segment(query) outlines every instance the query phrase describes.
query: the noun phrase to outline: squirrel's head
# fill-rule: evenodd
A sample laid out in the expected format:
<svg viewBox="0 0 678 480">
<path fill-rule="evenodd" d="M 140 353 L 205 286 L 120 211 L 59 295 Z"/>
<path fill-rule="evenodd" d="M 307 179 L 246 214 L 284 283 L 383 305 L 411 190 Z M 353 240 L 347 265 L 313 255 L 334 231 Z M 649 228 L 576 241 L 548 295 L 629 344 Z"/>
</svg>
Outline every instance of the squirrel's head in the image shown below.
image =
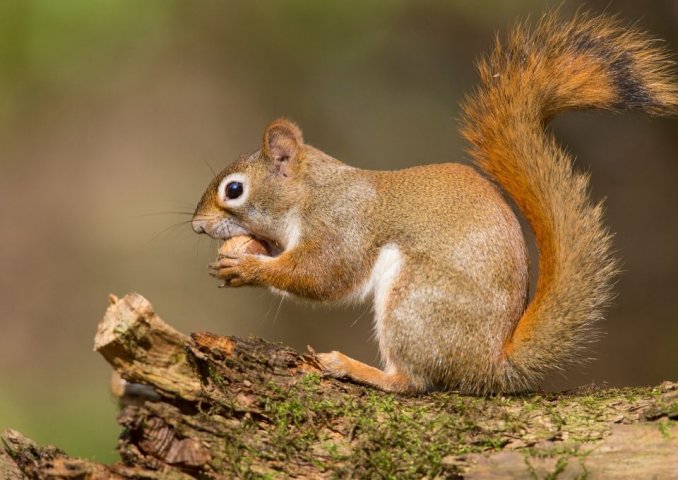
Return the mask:
<svg viewBox="0 0 678 480">
<path fill-rule="evenodd" d="M 242 156 L 218 174 L 209 185 L 197 206 L 192 221 L 192 227 L 196 233 L 205 233 L 214 238 L 226 239 L 239 235 L 251 235 L 267 244 L 270 252 L 286 248 L 298 233 L 296 221 L 297 207 L 302 204 L 305 193 L 304 182 L 300 181 L 304 175 L 306 156 L 315 150 L 304 145 L 301 131 L 297 125 L 285 119 L 279 119 L 272 122 L 265 130 L 261 149 L 251 154 Z"/>
</svg>

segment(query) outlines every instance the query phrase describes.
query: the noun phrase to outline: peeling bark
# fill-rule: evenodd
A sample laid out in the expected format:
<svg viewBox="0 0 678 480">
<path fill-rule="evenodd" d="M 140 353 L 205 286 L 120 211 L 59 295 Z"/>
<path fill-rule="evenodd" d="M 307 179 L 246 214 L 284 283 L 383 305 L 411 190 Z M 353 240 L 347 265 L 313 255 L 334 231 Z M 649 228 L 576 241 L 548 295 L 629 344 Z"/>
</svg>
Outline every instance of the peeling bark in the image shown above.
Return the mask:
<svg viewBox="0 0 678 480">
<path fill-rule="evenodd" d="M 118 446 L 122 461 L 109 466 L 71 457 L 55 447 L 41 447 L 11 429 L 0 434 L 0 478 L 142 478 L 496 478 L 678 478 L 678 383 L 665 382 L 658 387 L 598 390 L 591 388 L 569 393 L 476 397 L 449 392 L 399 396 L 324 377 L 311 353 L 301 354 L 287 347 L 253 338 L 222 337 L 207 333 L 197 333 L 188 338 L 161 321 L 148 301 L 136 293 L 119 299 L 114 296 L 95 337 L 95 348 L 114 368 L 113 389 L 120 397 L 119 423 L 124 427 Z"/>
</svg>

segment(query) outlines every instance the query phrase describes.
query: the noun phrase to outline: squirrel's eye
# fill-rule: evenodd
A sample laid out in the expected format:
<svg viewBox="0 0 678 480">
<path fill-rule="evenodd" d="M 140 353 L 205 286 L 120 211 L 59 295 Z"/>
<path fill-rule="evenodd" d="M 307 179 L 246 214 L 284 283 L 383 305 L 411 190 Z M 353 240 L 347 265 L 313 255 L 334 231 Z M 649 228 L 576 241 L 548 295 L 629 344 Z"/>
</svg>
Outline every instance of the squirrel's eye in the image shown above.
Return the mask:
<svg viewBox="0 0 678 480">
<path fill-rule="evenodd" d="M 226 189 L 226 195 L 228 199 L 235 199 L 242 195 L 243 191 L 243 183 L 234 181 L 227 184 Z"/>
</svg>

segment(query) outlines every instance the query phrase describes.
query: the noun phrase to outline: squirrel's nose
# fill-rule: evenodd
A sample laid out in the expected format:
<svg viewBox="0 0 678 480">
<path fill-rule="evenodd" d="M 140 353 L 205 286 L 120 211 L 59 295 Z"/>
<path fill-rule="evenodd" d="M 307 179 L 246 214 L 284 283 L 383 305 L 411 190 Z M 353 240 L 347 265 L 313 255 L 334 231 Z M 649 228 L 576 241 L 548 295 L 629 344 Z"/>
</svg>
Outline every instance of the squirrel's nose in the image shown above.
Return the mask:
<svg viewBox="0 0 678 480">
<path fill-rule="evenodd" d="M 191 223 L 192 223 L 192 227 L 195 233 L 200 234 L 206 233 L 206 229 L 205 227 L 206 225 L 204 220 L 194 218 Z"/>
</svg>

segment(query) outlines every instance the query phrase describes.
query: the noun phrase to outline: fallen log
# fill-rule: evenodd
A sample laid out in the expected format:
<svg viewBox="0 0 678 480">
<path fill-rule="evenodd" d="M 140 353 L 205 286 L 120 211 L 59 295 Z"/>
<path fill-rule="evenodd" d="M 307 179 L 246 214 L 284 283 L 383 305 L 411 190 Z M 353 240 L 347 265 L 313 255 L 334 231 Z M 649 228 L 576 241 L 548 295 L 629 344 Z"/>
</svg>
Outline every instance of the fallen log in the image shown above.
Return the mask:
<svg viewBox="0 0 678 480">
<path fill-rule="evenodd" d="M 233 478 L 544 478 L 677 478 L 678 474 L 678 383 L 666 382 L 651 388 L 598 389 L 590 386 L 574 392 L 477 397 L 448 391 L 421 395 L 395 395 L 324 376 L 311 351 L 303 353 L 256 338 L 223 337 L 208 333 L 182 334 L 162 321 L 145 298 L 133 292 L 120 299 L 113 296 L 95 338 L 95 348 L 114 369 L 112 389 L 120 398 L 119 424 L 124 428 L 117 446 L 122 460 L 110 466 L 75 458 L 52 446 L 41 447 L 11 429 L 0 434 L 0 478 L 100 479 Z"/>
</svg>

